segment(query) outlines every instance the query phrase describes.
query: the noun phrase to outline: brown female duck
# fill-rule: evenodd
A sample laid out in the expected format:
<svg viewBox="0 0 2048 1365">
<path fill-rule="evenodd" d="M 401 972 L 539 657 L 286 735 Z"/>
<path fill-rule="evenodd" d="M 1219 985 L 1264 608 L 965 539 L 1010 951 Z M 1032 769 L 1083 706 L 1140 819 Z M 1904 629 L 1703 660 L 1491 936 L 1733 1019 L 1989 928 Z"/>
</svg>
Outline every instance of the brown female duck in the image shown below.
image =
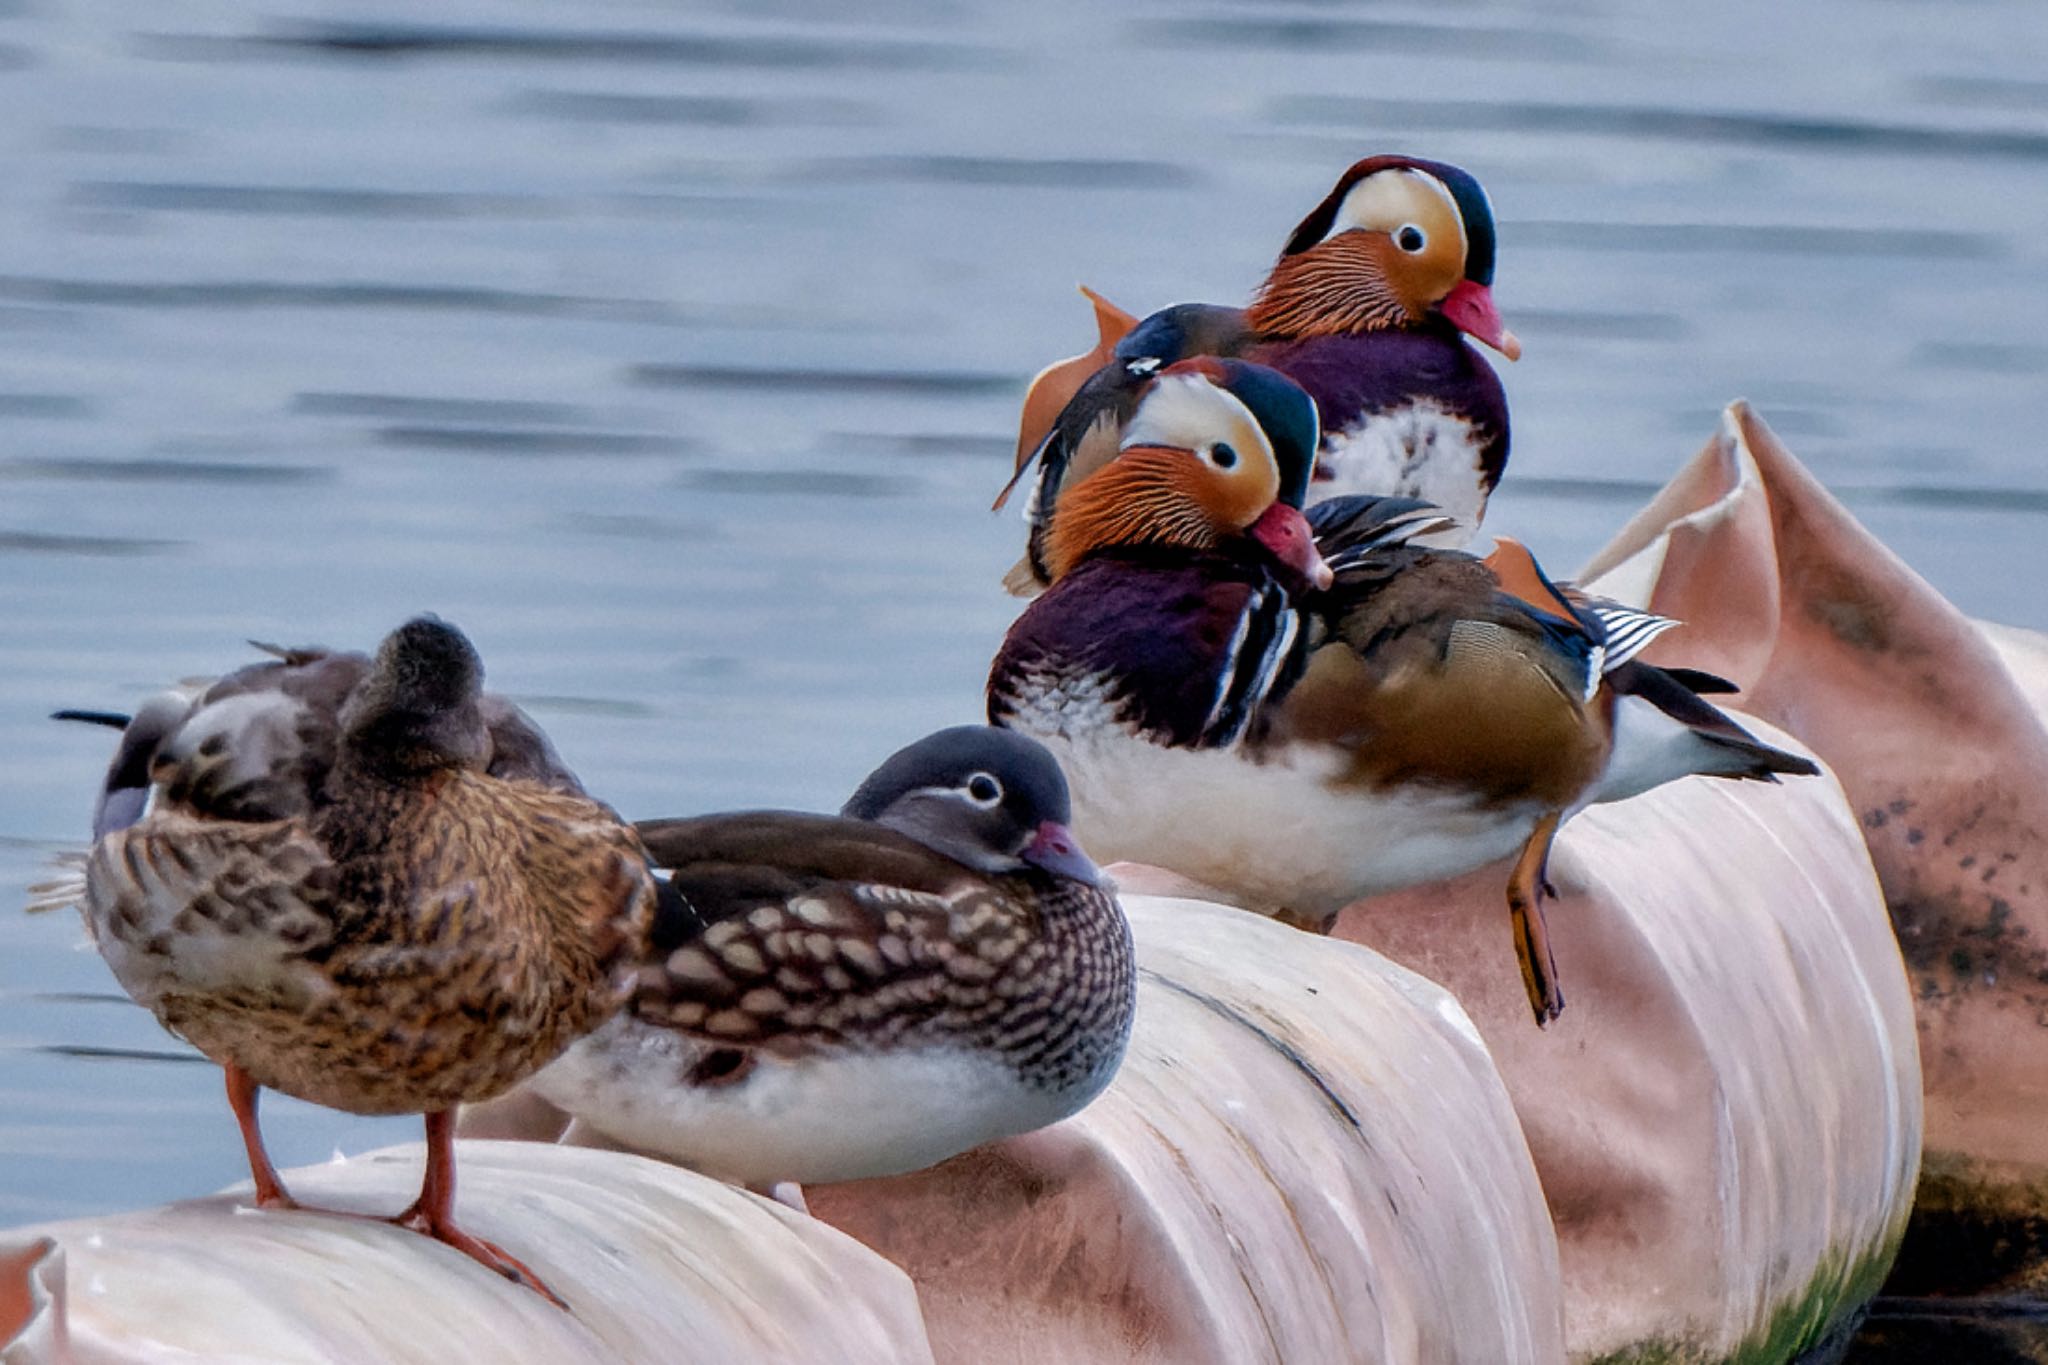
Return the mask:
<svg viewBox="0 0 2048 1365">
<path fill-rule="evenodd" d="M 582 795 L 541 734 L 508 702 L 481 692 L 482 664 L 466 637 L 445 622 L 421 617 L 391 633 L 374 658 L 302 649 L 234 673 L 193 699 L 157 698 L 127 726 L 100 803 L 80 907 L 95 942 L 124 989 L 172 1031 L 221 1065 L 247 1148 L 259 1208 L 296 1208 L 262 1147 L 256 1104 L 264 1087 L 357 1114 L 426 1114 L 428 1165 L 419 1200 L 395 1219 L 553 1297 L 520 1262 L 453 1224 L 453 1110 L 507 1090 L 615 1011 L 653 911 L 653 885 L 637 836 L 608 809 Z"/>
</svg>

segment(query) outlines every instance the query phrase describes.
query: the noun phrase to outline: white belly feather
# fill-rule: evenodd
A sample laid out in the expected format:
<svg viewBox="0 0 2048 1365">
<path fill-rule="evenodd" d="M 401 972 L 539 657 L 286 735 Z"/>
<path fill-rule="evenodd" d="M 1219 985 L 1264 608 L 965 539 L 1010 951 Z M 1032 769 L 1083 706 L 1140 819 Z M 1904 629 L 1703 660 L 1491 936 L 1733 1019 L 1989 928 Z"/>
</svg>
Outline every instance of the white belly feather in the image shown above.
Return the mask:
<svg viewBox="0 0 2048 1365">
<path fill-rule="evenodd" d="M 761 1188 L 786 1180 L 805 1184 L 892 1175 L 924 1168 L 977 1145 L 1045 1126 L 1078 1111 L 1108 1082 L 1108 1070 L 1090 1086 L 1061 1092 L 1030 1087 L 996 1058 L 962 1049 L 931 1047 L 883 1052 L 830 1051 L 792 1060 L 761 1054 L 743 1077 L 724 1083 L 693 1083 L 688 1076 L 707 1048 L 674 1032 L 623 1014 L 574 1046 L 529 1082 L 540 1095 L 623 1145 L 666 1157 L 718 1178 Z"/>
<path fill-rule="evenodd" d="M 1361 417 L 1347 429 L 1327 433 L 1319 457 L 1319 477 L 1310 487 L 1311 501 L 1352 494 L 1410 496 L 1430 501 L 1456 520 L 1456 526 L 1414 539 L 1420 545 L 1455 548 L 1467 543 L 1483 519 L 1487 495 L 1480 466 L 1481 442 L 1472 422 L 1424 399 L 1394 411 Z"/>
<path fill-rule="evenodd" d="M 1065 771 L 1073 792 L 1076 836 L 1097 861 L 1133 861 L 1164 867 L 1215 887 L 1262 911 L 1288 910 L 1319 919 L 1364 896 L 1452 876 L 1515 853 L 1541 813 L 1536 805 L 1485 808 L 1462 794 L 1404 787 L 1376 794 L 1356 787 L 1332 787 L 1342 756 L 1326 746 L 1295 745 L 1261 764 L 1233 750 L 1171 749 L 1147 743 L 1118 726 L 1103 726 L 1073 739 L 1058 733 L 1028 731 L 1047 744 Z"/>
</svg>

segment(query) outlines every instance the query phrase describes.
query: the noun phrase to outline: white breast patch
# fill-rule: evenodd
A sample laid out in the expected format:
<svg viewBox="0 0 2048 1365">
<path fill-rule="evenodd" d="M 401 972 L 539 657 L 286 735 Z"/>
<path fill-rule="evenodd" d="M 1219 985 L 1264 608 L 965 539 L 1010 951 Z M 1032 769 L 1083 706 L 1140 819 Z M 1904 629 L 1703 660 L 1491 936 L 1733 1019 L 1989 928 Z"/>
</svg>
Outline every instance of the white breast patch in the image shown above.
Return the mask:
<svg viewBox="0 0 2048 1365">
<path fill-rule="evenodd" d="M 1473 423 L 1430 400 L 1420 400 L 1401 409 L 1362 417 L 1350 427 L 1327 433 L 1319 457 L 1322 476 L 1310 485 L 1311 501 L 1346 495 L 1398 495 L 1426 499 L 1457 520 L 1455 526 L 1416 539 L 1416 544 L 1455 548 L 1469 540 L 1483 518 L 1486 494 L 1481 482 L 1481 438 Z"/>
</svg>

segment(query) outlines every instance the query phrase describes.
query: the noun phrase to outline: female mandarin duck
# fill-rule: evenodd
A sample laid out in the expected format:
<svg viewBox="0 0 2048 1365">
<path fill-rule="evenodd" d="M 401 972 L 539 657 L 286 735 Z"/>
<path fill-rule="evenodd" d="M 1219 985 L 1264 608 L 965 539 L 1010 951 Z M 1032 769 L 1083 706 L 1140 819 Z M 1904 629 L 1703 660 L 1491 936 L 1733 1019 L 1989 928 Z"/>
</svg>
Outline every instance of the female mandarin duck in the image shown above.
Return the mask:
<svg viewBox="0 0 2048 1365">
<path fill-rule="evenodd" d="M 1630 657 L 1670 622 L 1620 606 L 1565 594 L 1511 541 L 1489 561 L 1410 543 L 1439 520 L 1429 506 L 1410 499 L 1346 497 L 1295 512 L 1317 441 L 1313 402 L 1279 374 L 1237 361 L 1200 360 L 1168 367 L 1142 391 L 1117 455 L 1067 490 L 1043 548 L 1053 585 L 1013 625 L 991 668 L 989 718 L 1046 742 L 1074 784 L 1079 825 L 1102 853 L 1168 868 L 1296 920 L 1323 925 L 1347 902 L 1516 856 L 1507 894 L 1517 950 L 1539 1024 L 1563 1009 L 1540 906 L 1545 858 L 1560 822 L 1587 803 L 1620 799 L 1689 773 L 1755 778 L 1817 771 L 1808 760 L 1761 745 L 1696 694 L 1706 675 L 1661 671 Z"/>
<path fill-rule="evenodd" d="M 1521 349 L 1494 306 L 1495 226 L 1487 196 L 1473 176 L 1451 165 L 1401 156 L 1376 156 L 1357 162 L 1295 230 L 1249 309 L 1185 303 L 1155 314 L 1113 341 L 1127 318 L 1092 294 L 1104 340 L 1086 359 L 1101 362 L 1043 432 L 1043 413 L 1080 378 L 1072 368 L 1049 366 L 1027 396 L 1017 478 L 1036 455 L 1039 470 L 1032 497 L 1030 553 L 1010 584 L 1026 593 L 1046 582 L 1041 543 L 1062 488 L 1084 478 L 1116 451 L 1118 434 L 1150 377 L 1165 365 L 1196 355 L 1239 357 L 1274 367 L 1304 387 L 1320 407 L 1323 434 L 1313 496 L 1365 493 L 1418 496 L 1442 508 L 1451 520 L 1434 538 L 1461 544 L 1476 528 L 1508 458 L 1508 413 L 1500 382 L 1483 357 L 1462 339 L 1469 335 L 1514 360 Z"/>
<path fill-rule="evenodd" d="M 128 723 L 99 804 L 80 906 L 95 942 L 125 991 L 226 1071 L 229 1098 L 244 1135 L 259 1208 L 296 1208 L 263 1149 L 256 1109 L 262 1087 L 356 1114 L 425 1113 L 429 1154 L 420 1199 L 394 1219 L 555 1298 L 521 1262 L 454 1225 L 453 1121 L 456 1105 L 506 1091 L 617 1009 L 654 912 L 654 883 L 637 836 L 607 808 L 584 797 L 541 733 L 509 702 L 481 691 L 482 664 L 466 637 L 444 622 L 422 617 L 387 636 L 376 656 L 300 649 L 232 674 L 201 693 L 160 696 Z"/>
<path fill-rule="evenodd" d="M 1130 931 L 1111 892 L 1069 834 L 1066 780 L 1043 746 L 1010 731 L 973 725 L 940 731 L 894 754 L 862 784 L 838 816 L 762 811 L 642 823 L 638 830 L 668 880 L 632 1007 L 534 1078 L 534 1090 L 610 1138 L 756 1189 L 902 1173 L 928 1166 L 986 1141 L 1033 1130 L 1080 1110 L 1110 1081 L 1122 1057 L 1136 1004 Z"/>
</svg>

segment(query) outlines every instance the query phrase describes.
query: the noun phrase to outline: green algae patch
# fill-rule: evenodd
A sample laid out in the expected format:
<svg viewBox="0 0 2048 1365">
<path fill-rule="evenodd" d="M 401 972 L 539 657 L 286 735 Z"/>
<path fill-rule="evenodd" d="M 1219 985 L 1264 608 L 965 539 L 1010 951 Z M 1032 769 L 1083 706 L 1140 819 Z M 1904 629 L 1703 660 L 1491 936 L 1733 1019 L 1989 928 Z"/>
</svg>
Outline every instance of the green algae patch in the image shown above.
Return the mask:
<svg viewBox="0 0 2048 1365">
<path fill-rule="evenodd" d="M 1838 1358 L 1860 1320 L 1863 1309 L 1884 1282 L 1903 1238 L 1907 1219 L 1902 1210 L 1876 1251 L 1852 1261 L 1846 1254 L 1832 1253 L 1824 1258 L 1802 1294 L 1772 1316 L 1762 1331 L 1723 1355 L 1694 1343 L 1668 1338 L 1637 1343 L 1594 1359 L 1589 1365 L 1783 1365 L 1788 1361 L 1811 1360 L 1817 1365 Z"/>
</svg>

